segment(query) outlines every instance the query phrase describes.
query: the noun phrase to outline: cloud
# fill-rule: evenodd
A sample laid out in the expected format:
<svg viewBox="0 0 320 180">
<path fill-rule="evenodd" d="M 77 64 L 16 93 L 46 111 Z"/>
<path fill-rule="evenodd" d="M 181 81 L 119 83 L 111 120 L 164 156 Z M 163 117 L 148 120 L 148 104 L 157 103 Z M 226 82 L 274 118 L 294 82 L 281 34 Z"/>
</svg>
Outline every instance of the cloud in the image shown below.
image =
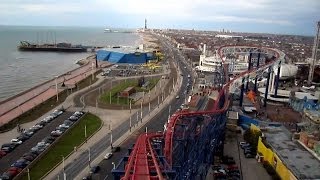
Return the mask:
<svg viewBox="0 0 320 180">
<path fill-rule="evenodd" d="M 194 27 L 198 26 L 207 27 L 211 24 L 228 24 L 239 25 L 246 24 L 247 27 L 270 26 L 274 26 L 274 28 L 296 28 L 304 26 L 304 28 L 313 26 L 315 21 L 320 20 L 320 0 L 314 0 L 237 0 L 150 0 L 66 0 L 1 0 L 0 7 L 0 22 L 10 24 L 16 24 L 20 22 L 32 25 L 46 25 L 42 23 L 52 19 L 51 24 L 63 25 L 74 24 L 84 25 L 78 19 L 92 19 L 92 24 L 105 25 L 100 23 L 116 22 L 114 24 L 121 23 L 136 27 L 141 24 L 144 18 L 148 19 L 151 26 L 156 24 L 162 27 L 171 27 L 181 23 L 185 26 Z M 32 16 L 33 19 L 26 19 L 26 15 Z"/>
</svg>

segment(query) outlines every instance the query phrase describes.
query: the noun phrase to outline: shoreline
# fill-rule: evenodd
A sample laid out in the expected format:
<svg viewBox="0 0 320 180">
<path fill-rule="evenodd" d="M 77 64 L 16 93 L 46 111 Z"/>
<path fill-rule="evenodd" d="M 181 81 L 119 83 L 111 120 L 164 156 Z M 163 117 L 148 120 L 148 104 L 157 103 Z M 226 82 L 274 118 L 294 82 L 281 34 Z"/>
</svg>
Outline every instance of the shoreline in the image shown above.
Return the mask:
<svg viewBox="0 0 320 180">
<path fill-rule="evenodd" d="M 49 90 L 54 87 L 54 84 L 55 78 L 54 78 L 38 84 L 31 88 L 25 90 L 12 96 L 0 101 L 0 108 L 2 109 L 0 112 L 0 119 L 2 119 L 2 122 L 0 122 L 1 126 L 10 122 L 11 121 L 8 114 L 9 113 L 11 117 L 14 110 L 14 113 L 17 109 L 17 108 L 21 110 L 22 114 L 28 111 L 27 109 L 23 110 L 22 105 L 23 106 L 31 101 L 35 98 L 35 94 L 43 93 L 47 91 L 52 91 L 54 90 Z M 87 69 L 86 66 L 95 59 L 95 54 L 91 54 L 85 58 L 81 59 L 75 62 L 80 66 L 73 69 L 63 73 L 58 76 L 59 82 L 58 81 L 59 84 L 67 79 L 72 75 L 70 74 L 76 74 L 75 78 L 79 72 L 77 71 L 82 71 L 85 69 Z M 155 44 L 149 41 L 154 40 L 155 39 L 150 36 L 152 35 L 146 35 L 143 33 L 138 33 L 139 37 L 141 37 L 136 41 L 143 42 L 143 43 L 146 47 L 154 46 Z M 47 88 L 43 90 L 44 87 L 49 87 Z M 20 114 L 19 117 L 21 112 L 17 113 Z"/>
</svg>

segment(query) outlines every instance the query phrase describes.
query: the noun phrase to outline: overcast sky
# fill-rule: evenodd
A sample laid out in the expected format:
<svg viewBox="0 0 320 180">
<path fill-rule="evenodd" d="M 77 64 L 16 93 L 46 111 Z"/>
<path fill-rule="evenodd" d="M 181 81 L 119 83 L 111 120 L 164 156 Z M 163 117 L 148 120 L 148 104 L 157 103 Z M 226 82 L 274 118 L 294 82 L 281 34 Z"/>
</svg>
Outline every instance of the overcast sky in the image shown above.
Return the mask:
<svg viewBox="0 0 320 180">
<path fill-rule="evenodd" d="M 144 26 L 144 19 L 147 18 L 149 28 L 171 28 L 192 29 L 213 30 L 226 29 L 234 31 L 249 32 L 259 32 L 289 34 L 314 35 L 315 31 L 316 21 L 320 21 L 320 0 L 86 0 L 0 0 L 0 24 L 7 25 L 64 26 L 92 26 L 109 27 L 138 28 Z"/>
</svg>

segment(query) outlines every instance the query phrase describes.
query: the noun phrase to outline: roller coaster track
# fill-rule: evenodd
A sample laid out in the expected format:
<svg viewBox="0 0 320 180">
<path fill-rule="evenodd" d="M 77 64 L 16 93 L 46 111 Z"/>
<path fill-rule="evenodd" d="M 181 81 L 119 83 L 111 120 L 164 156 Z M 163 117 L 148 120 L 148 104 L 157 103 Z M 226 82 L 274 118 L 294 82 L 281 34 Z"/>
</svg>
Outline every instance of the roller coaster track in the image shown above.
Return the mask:
<svg viewBox="0 0 320 180">
<path fill-rule="evenodd" d="M 231 89 L 235 88 L 244 83 L 244 79 L 261 73 L 266 69 L 272 66 L 279 66 L 284 59 L 285 54 L 279 50 L 260 46 L 224 46 L 219 48 L 218 54 L 224 65 L 226 57 L 234 55 L 253 53 L 262 53 L 273 56 L 273 60 L 259 67 L 253 67 L 249 70 L 242 73 L 230 81 L 227 77 L 224 85 L 219 92 L 219 96 L 215 102 L 213 109 L 208 111 L 188 112 L 177 112 L 171 116 L 167 124 L 164 134 L 158 133 L 149 133 L 141 134 L 137 140 L 130 154 L 128 161 L 125 166 L 125 174 L 120 178 L 124 180 L 130 179 L 134 180 L 155 179 L 195 179 L 195 176 L 200 176 L 200 180 L 205 176 L 208 168 L 213 159 L 214 154 L 219 153 L 223 147 L 224 136 L 224 132 L 226 121 L 226 113 L 229 107 L 229 94 Z M 154 149 L 153 139 L 164 139 L 164 147 L 161 146 L 162 152 Z M 226 78 L 228 73 L 226 66 L 224 66 L 223 72 Z"/>
</svg>

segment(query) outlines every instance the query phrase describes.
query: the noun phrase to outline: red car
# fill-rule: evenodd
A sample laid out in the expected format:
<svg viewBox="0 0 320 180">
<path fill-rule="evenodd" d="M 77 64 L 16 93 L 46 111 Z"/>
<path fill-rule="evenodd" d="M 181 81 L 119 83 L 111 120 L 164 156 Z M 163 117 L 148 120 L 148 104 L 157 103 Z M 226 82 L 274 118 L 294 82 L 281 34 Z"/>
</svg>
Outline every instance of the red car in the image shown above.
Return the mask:
<svg viewBox="0 0 320 180">
<path fill-rule="evenodd" d="M 0 158 L 4 157 L 7 153 L 3 151 L 0 150 Z"/>
</svg>

